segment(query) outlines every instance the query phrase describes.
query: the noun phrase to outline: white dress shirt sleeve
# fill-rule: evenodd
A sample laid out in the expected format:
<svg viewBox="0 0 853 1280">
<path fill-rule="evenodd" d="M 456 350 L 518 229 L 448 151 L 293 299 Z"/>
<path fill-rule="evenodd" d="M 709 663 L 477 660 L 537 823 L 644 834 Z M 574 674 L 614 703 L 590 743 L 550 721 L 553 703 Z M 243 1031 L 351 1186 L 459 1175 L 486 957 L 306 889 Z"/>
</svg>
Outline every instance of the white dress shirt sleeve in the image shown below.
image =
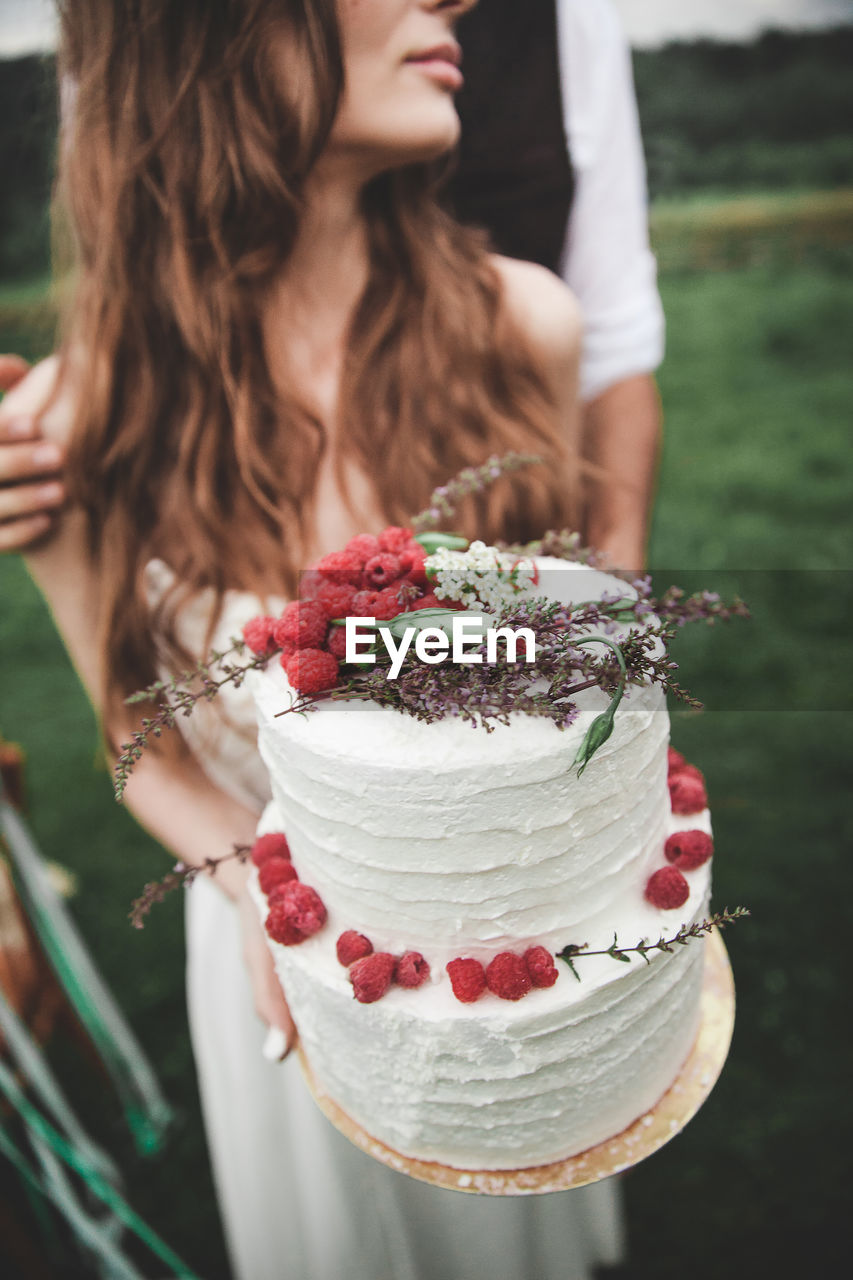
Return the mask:
<svg viewBox="0 0 853 1280">
<path fill-rule="evenodd" d="M 558 35 L 566 132 L 576 186 L 562 262 L 562 276 L 578 298 L 584 321 L 584 340 L 581 367 L 581 395 L 587 401 L 627 377 L 656 370 L 664 354 L 664 319 L 656 282 L 656 263 L 649 247 L 645 170 L 629 50 L 610 0 L 558 0 Z"/>
</svg>

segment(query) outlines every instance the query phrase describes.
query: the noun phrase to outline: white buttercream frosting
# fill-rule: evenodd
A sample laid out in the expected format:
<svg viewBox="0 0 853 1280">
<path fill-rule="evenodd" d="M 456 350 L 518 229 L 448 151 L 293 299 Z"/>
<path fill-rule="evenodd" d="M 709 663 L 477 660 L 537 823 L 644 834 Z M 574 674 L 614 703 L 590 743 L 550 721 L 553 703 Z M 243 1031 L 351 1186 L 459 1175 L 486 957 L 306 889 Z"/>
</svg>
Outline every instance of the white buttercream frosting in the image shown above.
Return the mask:
<svg viewBox="0 0 853 1280">
<path fill-rule="evenodd" d="M 659 911 L 642 898 L 649 875 L 664 863 L 663 842 L 673 828 L 708 827 L 708 814 L 681 820 L 671 816 L 666 779 L 668 720 L 660 688 L 632 688 L 617 711 L 613 734 L 579 777 L 572 763 L 584 733 L 608 699 L 596 688 L 579 695 L 580 715 L 563 731 L 549 720 L 518 715 L 489 732 L 452 717 L 429 725 L 374 703 L 329 701 L 307 715 L 283 714 L 293 693 L 279 666 L 251 679 L 259 720 L 259 743 L 274 795 L 261 827 L 286 832 L 299 878 L 319 891 L 330 917 L 323 931 L 296 947 L 271 946 L 316 1080 L 365 1129 L 407 1155 L 464 1167 L 511 1168 L 564 1158 L 618 1132 L 657 1100 L 674 1078 L 696 1035 L 703 942 L 623 964 L 604 956 L 578 960 L 579 983 L 560 961 L 558 983 L 511 1003 L 488 993 L 472 1006 L 456 1001 L 443 966 L 454 956 L 473 956 L 487 963 L 496 953 L 541 944 L 556 952 L 569 942 L 606 948 L 616 932 L 624 947 L 668 933 L 705 913 L 709 889 L 709 866 L 689 874 L 690 900 L 678 911 Z M 360 1005 L 335 954 L 335 940 L 345 928 L 367 934 L 377 951 L 419 950 L 431 965 L 431 982 L 413 991 L 394 987 L 377 1004 Z M 541 580 L 535 592 L 566 602 L 628 592 L 623 583 L 582 567 L 540 559 Z"/>
</svg>

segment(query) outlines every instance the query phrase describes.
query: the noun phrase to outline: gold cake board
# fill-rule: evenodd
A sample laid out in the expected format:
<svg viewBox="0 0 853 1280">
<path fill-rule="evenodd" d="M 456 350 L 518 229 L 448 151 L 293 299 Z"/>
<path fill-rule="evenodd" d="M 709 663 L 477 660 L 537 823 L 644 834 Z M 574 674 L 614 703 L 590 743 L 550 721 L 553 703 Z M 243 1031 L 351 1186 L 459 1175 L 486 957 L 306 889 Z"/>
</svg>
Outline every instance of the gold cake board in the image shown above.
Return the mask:
<svg viewBox="0 0 853 1280">
<path fill-rule="evenodd" d="M 300 1045 L 298 1054 L 307 1085 L 316 1103 L 335 1127 L 364 1152 L 393 1169 L 444 1189 L 491 1195 L 526 1195 L 562 1191 L 587 1185 L 632 1167 L 668 1143 L 693 1117 L 711 1092 L 728 1054 L 734 1024 L 735 994 L 731 968 L 722 938 L 716 930 L 707 938 L 700 1010 L 700 1028 L 693 1048 L 672 1085 L 655 1106 L 619 1134 L 581 1153 L 551 1164 L 507 1171 L 466 1170 L 406 1157 L 373 1137 L 351 1119 L 317 1084 Z"/>
</svg>

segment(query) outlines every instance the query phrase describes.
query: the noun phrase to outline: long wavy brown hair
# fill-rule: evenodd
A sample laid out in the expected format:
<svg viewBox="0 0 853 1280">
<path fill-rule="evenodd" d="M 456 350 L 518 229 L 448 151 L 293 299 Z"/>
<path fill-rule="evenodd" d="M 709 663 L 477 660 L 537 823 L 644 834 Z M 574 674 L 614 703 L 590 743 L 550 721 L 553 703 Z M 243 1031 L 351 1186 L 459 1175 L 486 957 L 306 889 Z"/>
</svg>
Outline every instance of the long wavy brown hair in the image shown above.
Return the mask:
<svg viewBox="0 0 853 1280">
<path fill-rule="evenodd" d="M 300 225 L 305 182 L 329 135 L 344 79 L 333 0 L 69 0 L 61 5 L 60 77 L 73 96 L 60 147 L 58 202 L 72 230 L 76 268 L 63 351 L 75 364 L 76 413 L 69 456 L 70 491 L 86 512 L 90 549 L 100 575 L 105 721 L 114 720 L 125 695 L 155 679 L 158 661 L 183 661 L 174 626 L 181 601 L 203 588 L 213 588 L 219 608 L 226 588 L 238 587 L 261 594 L 293 594 L 309 543 L 318 470 L 328 445 L 327 426 L 274 383 L 265 353 L 261 322 L 271 283 L 282 277 Z M 436 203 L 434 169 L 419 165 L 382 175 L 363 191 L 370 247 L 370 278 L 351 324 L 341 387 L 335 463 L 354 465 L 366 476 L 387 519 L 401 524 L 424 505 L 432 489 L 462 467 L 511 448 L 546 454 L 550 464 L 513 478 L 460 514 L 460 527 L 477 536 L 529 537 L 578 515 L 577 470 L 566 440 L 558 434 L 542 373 L 503 307 L 500 284 L 481 236 L 456 224 Z M 182 586 L 154 621 L 144 594 L 144 565 L 159 554 L 172 566 Z M 291 42 L 308 74 L 291 87 L 272 68 L 270 52 L 281 35 Z"/>
</svg>

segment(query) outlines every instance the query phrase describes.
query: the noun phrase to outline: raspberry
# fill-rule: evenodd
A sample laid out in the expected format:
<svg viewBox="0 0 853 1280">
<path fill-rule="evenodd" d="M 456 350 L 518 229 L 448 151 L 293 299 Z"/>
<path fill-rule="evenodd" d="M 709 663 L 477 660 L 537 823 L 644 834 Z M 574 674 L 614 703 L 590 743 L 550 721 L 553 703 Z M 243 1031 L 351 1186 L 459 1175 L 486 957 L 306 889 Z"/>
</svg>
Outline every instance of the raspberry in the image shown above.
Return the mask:
<svg viewBox="0 0 853 1280">
<path fill-rule="evenodd" d="M 276 642 L 283 647 L 289 646 L 293 649 L 316 649 L 321 648 L 325 640 L 328 627 L 328 618 L 325 608 L 318 601 L 294 601 L 286 606 L 279 620 L 275 626 L 274 634 Z"/>
<path fill-rule="evenodd" d="M 340 662 L 344 662 L 346 651 L 346 634 L 345 627 L 341 626 L 336 626 L 331 629 L 327 642 L 327 650 Z"/>
<path fill-rule="evenodd" d="M 378 554 L 381 550 L 379 540 L 374 535 L 362 534 L 354 537 L 348 541 L 344 549 L 348 553 L 359 558 L 362 566 L 372 557 Z"/>
<path fill-rule="evenodd" d="M 668 771 L 672 772 L 683 767 L 686 763 L 685 757 L 671 746 L 668 746 Z"/>
<path fill-rule="evenodd" d="M 690 775 L 684 769 L 670 776 L 668 781 L 672 813 L 679 815 L 689 815 L 697 813 L 707 807 L 707 794 L 701 776 L 697 778 Z"/>
<path fill-rule="evenodd" d="M 318 932 L 325 922 L 327 917 L 326 909 L 318 893 L 313 888 L 298 881 L 294 880 L 282 887 L 280 898 L 276 901 L 276 910 L 281 909 L 283 915 L 300 934 L 302 938 L 306 938 Z"/>
<path fill-rule="evenodd" d="M 251 859 L 254 864 L 259 867 L 269 858 L 274 856 L 289 859 L 291 855 L 286 837 L 281 833 L 270 833 L 257 837 L 252 847 L 251 854 Z"/>
<path fill-rule="evenodd" d="M 376 591 L 364 589 L 357 592 L 353 600 L 349 616 L 371 617 L 375 616 L 374 610 L 376 602 L 380 593 Z"/>
<path fill-rule="evenodd" d="M 300 693 L 314 693 L 333 688 L 338 680 L 338 660 L 329 652 L 314 648 L 299 649 L 285 660 L 284 666 L 288 679 L 293 687 Z"/>
<path fill-rule="evenodd" d="M 243 637 L 250 650 L 255 654 L 259 656 L 275 652 L 277 646 L 274 638 L 275 618 L 260 616 L 252 619 L 246 623 L 242 630 Z"/>
<path fill-rule="evenodd" d="M 486 983 L 491 992 L 503 999 L 517 1001 L 530 991 L 532 984 L 524 959 L 506 950 L 495 956 L 486 967 Z"/>
<path fill-rule="evenodd" d="M 669 910 L 682 906 L 689 898 L 689 886 L 681 872 L 675 866 L 669 866 L 660 869 L 653 874 L 647 883 L 644 896 L 652 905 L 661 909 Z"/>
<path fill-rule="evenodd" d="M 386 552 L 377 555 L 368 560 L 364 567 L 362 583 L 365 589 L 381 589 L 396 581 L 401 575 L 401 566 L 399 558 L 393 554 Z"/>
<path fill-rule="evenodd" d="M 398 555 L 412 539 L 412 529 L 407 527 L 387 526 L 378 536 L 379 545 L 383 551 Z"/>
<path fill-rule="evenodd" d="M 272 856 L 267 859 L 259 869 L 258 882 L 263 893 L 268 894 L 274 886 L 297 879 L 297 873 L 291 861 L 282 857 Z"/>
<path fill-rule="evenodd" d="M 338 960 L 343 966 L 348 967 L 356 961 L 370 955 L 373 951 L 373 946 L 366 936 L 354 930 L 347 930 L 340 935 L 336 944 L 336 952 Z"/>
<path fill-rule="evenodd" d="M 357 589 L 351 584 L 326 581 L 318 590 L 316 598 L 317 602 L 321 604 L 329 620 L 346 616 L 351 612 L 351 608 Z"/>
<path fill-rule="evenodd" d="M 317 571 L 327 579 L 337 583 L 349 583 L 356 586 L 360 585 L 362 566 L 363 562 L 359 555 L 349 551 L 337 551 L 324 556 L 315 566 Z"/>
<path fill-rule="evenodd" d="M 695 766 L 686 762 L 671 772 L 670 777 L 678 776 L 692 779 L 704 785 L 705 780 L 702 772 Z"/>
<path fill-rule="evenodd" d="M 386 621 L 396 617 L 405 610 L 399 602 L 396 585 L 385 589 L 375 594 L 373 604 L 372 615 L 378 620 Z"/>
<path fill-rule="evenodd" d="M 412 541 L 405 546 L 399 554 L 399 558 L 402 571 L 410 581 L 422 587 L 427 585 L 427 578 L 425 566 L 426 556 L 426 551 L 419 543 Z"/>
<path fill-rule="evenodd" d="M 449 961 L 445 968 L 450 978 L 453 993 L 457 999 L 464 1003 L 472 1003 L 479 999 L 486 989 L 486 974 L 482 964 L 474 958 L 459 958 Z"/>
<path fill-rule="evenodd" d="M 367 956 L 354 962 L 349 969 L 349 977 L 353 987 L 355 999 L 362 1003 L 372 1003 L 383 997 L 391 985 L 396 964 L 395 957 L 389 953 L 379 952 Z"/>
<path fill-rule="evenodd" d="M 304 941 L 304 936 L 293 923 L 283 902 L 279 900 L 270 905 L 270 909 L 265 922 L 266 931 L 273 940 L 284 945 L 295 945 Z"/>
<path fill-rule="evenodd" d="M 691 871 L 703 865 L 713 854 L 713 842 L 711 836 L 700 830 L 688 830 L 677 832 L 669 836 L 665 843 L 664 853 L 668 861 L 682 871 Z"/>
<path fill-rule="evenodd" d="M 270 909 L 276 904 L 283 902 L 286 896 L 285 891 L 289 885 L 299 878 L 295 868 L 293 866 L 292 873 L 287 879 L 283 879 L 273 885 L 267 894 L 267 902 Z"/>
<path fill-rule="evenodd" d="M 532 985 L 537 988 L 547 988 L 553 986 L 559 976 L 551 953 L 543 946 L 535 946 L 526 950 L 523 957 Z"/>
<path fill-rule="evenodd" d="M 329 580 L 325 578 L 315 569 L 309 569 L 301 572 L 299 580 L 298 598 L 304 601 L 315 600 L 320 587 Z"/>
<path fill-rule="evenodd" d="M 428 593 L 417 600 L 412 602 L 409 607 L 410 610 L 416 610 L 430 608 L 439 608 L 443 607 L 439 602 L 434 593 Z"/>
<path fill-rule="evenodd" d="M 415 988 L 421 986 L 430 976 L 430 965 L 419 952 L 409 951 L 402 955 L 397 964 L 395 979 L 399 986 L 406 988 Z"/>
</svg>

